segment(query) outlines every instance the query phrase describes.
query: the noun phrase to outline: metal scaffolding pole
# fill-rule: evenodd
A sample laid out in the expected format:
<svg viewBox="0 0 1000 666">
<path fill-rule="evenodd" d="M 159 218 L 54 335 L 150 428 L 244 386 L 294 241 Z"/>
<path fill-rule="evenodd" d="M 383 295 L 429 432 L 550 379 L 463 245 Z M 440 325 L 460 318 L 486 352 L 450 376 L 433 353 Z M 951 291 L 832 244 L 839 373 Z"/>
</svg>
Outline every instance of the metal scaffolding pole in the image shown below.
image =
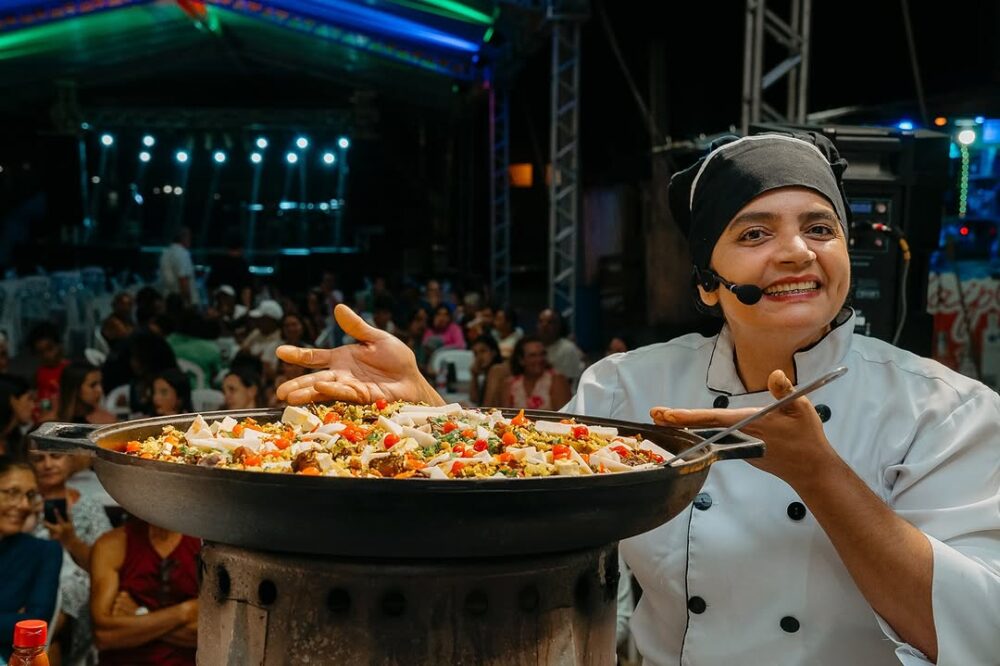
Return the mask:
<svg viewBox="0 0 1000 666">
<path fill-rule="evenodd" d="M 811 12 L 811 0 L 791 0 L 787 20 L 768 8 L 766 0 L 747 0 L 745 19 L 744 68 L 741 126 L 745 134 L 751 124 L 763 122 L 803 124 L 806 120 Z M 785 58 L 764 72 L 765 37 L 770 37 L 785 49 Z M 779 104 L 771 105 L 764 97 L 765 92 L 783 78 L 787 81 L 783 112 L 778 110 Z"/>
<path fill-rule="evenodd" d="M 580 168 L 578 134 L 579 126 L 581 13 L 563 13 L 550 5 L 549 12 L 552 34 L 552 58 L 550 139 L 551 171 L 549 185 L 550 202 L 549 219 L 549 305 L 562 314 L 566 321 L 573 321 L 576 311 L 577 257 L 577 240 L 579 221 L 579 182 Z"/>
<path fill-rule="evenodd" d="M 489 117 L 491 155 L 491 172 L 490 191 L 491 213 L 491 250 L 490 283 L 492 298 L 494 305 L 508 307 L 510 299 L 511 228 L 510 211 L 509 152 L 509 96 L 506 90 L 498 90 L 495 83 L 491 81 L 489 91 Z"/>
</svg>

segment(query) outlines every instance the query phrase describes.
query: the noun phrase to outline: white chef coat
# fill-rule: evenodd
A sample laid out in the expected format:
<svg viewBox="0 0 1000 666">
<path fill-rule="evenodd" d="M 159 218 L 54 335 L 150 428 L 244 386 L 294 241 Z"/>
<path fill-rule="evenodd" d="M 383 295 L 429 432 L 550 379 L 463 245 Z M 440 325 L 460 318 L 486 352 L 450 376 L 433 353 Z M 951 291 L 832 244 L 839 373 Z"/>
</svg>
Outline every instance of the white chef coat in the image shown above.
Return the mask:
<svg viewBox="0 0 1000 666">
<path fill-rule="evenodd" d="M 644 591 L 631 623 L 636 645 L 648 666 L 733 664 L 770 666 L 809 664 L 852 665 L 931 663 L 915 648 L 904 643 L 865 601 L 823 530 L 787 483 L 741 460 L 714 463 L 697 501 L 668 523 L 620 543 L 621 553 Z M 1000 396 L 978 382 L 878 340 L 853 334 L 854 314 L 845 309 L 826 338 L 795 356 L 797 382 L 805 383 L 838 366 L 847 365 L 848 374 L 811 395 L 831 444 L 868 486 L 902 517 L 924 532 L 933 548 L 932 602 L 938 641 L 938 664 L 1000 665 Z M 735 368 L 732 338 L 727 327 L 712 339 L 695 334 L 605 358 L 587 370 L 565 412 L 648 423 L 650 408 L 760 407 L 773 400 L 767 392 L 746 393 Z"/>
</svg>

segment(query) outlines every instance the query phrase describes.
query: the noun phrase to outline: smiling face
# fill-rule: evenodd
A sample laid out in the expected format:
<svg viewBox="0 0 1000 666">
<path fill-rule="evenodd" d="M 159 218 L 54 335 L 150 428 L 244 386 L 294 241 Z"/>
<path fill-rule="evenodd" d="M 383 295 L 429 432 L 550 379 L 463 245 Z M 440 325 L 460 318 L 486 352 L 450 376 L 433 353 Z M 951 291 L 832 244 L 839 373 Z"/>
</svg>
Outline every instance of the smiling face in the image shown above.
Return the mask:
<svg viewBox="0 0 1000 666">
<path fill-rule="evenodd" d="M 38 492 L 37 483 L 33 471 L 21 468 L 13 468 L 0 477 L 0 537 L 11 536 L 20 533 L 26 520 L 33 510 L 32 499 Z"/>
<path fill-rule="evenodd" d="M 763 298 L 756 305 L 745 305 L 725 288 L 708 293 L 699 286 L 700 297 L 707 305 L 720 305 L 726 320 L 735 335 L 751 334 L 779 334 L 784 337 L 793 336 L 796 341 L 818 340 L 826 331 L 846 300 L 850 285 L 850 265 L 845 236 L 832 206 L 824 197 L 806 188 L 790 187 L 770 191 L 756 198 L 739 211 L 717 242 L 711 258 L 711 267 L 726 279 L 736 284 L 754 284 L 765 290 Z"/>
<path fill-rule="evenodd" d="M 72 472 L 72 459 L 67 454 L 43 451 L 32 451 L 31 456 L 31 461 L 36 473 L 39 487 L 47 491 L 62 488 Z"/>
</svg>

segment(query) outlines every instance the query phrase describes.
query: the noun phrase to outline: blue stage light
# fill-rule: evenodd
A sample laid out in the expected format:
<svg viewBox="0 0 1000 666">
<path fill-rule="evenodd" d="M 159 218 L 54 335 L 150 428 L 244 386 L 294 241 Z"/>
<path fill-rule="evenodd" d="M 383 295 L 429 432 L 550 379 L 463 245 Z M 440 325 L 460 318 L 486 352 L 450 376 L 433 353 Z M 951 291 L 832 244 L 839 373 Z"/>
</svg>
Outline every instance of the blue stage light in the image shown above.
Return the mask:
<svg viewBox="0 0 1000 666">
<path fill-rule="evenodd" d="M 220 150 L 215 152 L 213 156 L 214 161 L 218 164 L 222 164 L 226 162 L 227 157 L 225 152 Z"/>
<path fill-rule="evenodd" d="M 258 152 L 253 152 L 250 156 L 251 162 L 255 164 L 260 164 L 262 161 L 262 155 Z"/>
<path fill-rule="evenodd" d="M 256 139 L 256 147 L 262 150 L 268 148 L 268 140 L 264 137 L 260 137 Z"/>
<path fill-rule="evenodd" d="M 151 147 L 155 145 L 156 141 L 154 137 L 150 135 L 145 135 L 142 140 L 143 145 L 147 147 Z"/>
<path fill-rule="evenodd" d="M 902 120 L 896 125 L 900 130 L 909 131 L 914 129 L 914 125 L 912 121 L 906 120 Z"/>
<path fill-rule="evenodd" d="M 334 164 L 336 160 L 336 156 L 331 152 L 327 151 L 322 155 L 322 160 L 325 164 L 329 166 Z"/>
<path fill-rule="evenodd" d="M 286 159 L 289 164 L 295 164 L 298 160 L 298 155 L 293 152 L 288 152 L 286 155 Z"/>
<path fill-rule="evenodd" d="M 189 158 L 188 151 L 180 150 L 175 153 L 175 158 L 178 162 L 183 164 L 187 162 Z"/>
<path fill-rule="evenodd" d="M 350 145 L 350 140 L 346 137 L 340 137 L 338 140 L 338 146 L 342 149 L 347 149 Z"/>
<path fill-rule="evenodd" d="M 305 136 L 301 136 L 296 139 L 295 145 L 300 149 L 305 150 L 309 145 L 309 141 Z"/>
<path fill-rule="evenodd" d="M 149 162 L 151 158 L 151 154 L 147 151 L 143 151 L 139 153 L 139 158 L 141 162 L 145 163 Z"/>
<path fill-rule="evenodd" d="M 104 146 L 109 147 L 113 145 L 114 139 L 112 135 L 108 134 L 103 134 L 100 139 L 101 142 Z"/>
</svg>

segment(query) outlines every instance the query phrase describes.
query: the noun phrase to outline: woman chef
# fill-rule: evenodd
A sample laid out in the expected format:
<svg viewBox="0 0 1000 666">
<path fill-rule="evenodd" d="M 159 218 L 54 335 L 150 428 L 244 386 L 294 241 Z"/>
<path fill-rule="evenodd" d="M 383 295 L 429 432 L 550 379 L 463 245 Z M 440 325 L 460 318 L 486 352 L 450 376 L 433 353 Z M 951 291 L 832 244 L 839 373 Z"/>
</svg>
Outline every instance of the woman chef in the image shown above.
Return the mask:
<svg viewBox="0 0 1000 666">
<path fill-rule="evenodd" d="M 851 281 L 847 241 L 848 210 L 840 180 L 846 165 L 826 138 L 808 133 L 769 133 L 720 141 L 706 157 L 671 180 L 670 201 L 676 220 L 688 229 L 700 301 L 725 317 L 722 333 L 710 339 L 694 334 L 604 359 L 584 372 L 578 392 L 563 411 L 590 416 L 690 427 L 728 426 L 793 389 L 841 365 L 850 370 L 843 378 L 744 429 L 767 443 L 762 459 L 714 465 L 694 505 L 661 527 L 622 542 L 620 550 L 644 591 L 631 623 L 636 643 L 647 664 L 958 664 L 963 666 L 1000 664 L 1000 397 L 980 383 L 883 342 L 854 334 L 854 312 L 845 306 Z M 381 398 L 442 403 L 422 377 L 408 348 L 388 334 L 372 329 L 341 305 L 337 321 L 362 344 L 330 350 L 279 348 L 284 360 L 326 370 L 293 380 L 279 387 L 278 397 L 295 403 L 334 399 L 368 402 Z"/>
</svg>

